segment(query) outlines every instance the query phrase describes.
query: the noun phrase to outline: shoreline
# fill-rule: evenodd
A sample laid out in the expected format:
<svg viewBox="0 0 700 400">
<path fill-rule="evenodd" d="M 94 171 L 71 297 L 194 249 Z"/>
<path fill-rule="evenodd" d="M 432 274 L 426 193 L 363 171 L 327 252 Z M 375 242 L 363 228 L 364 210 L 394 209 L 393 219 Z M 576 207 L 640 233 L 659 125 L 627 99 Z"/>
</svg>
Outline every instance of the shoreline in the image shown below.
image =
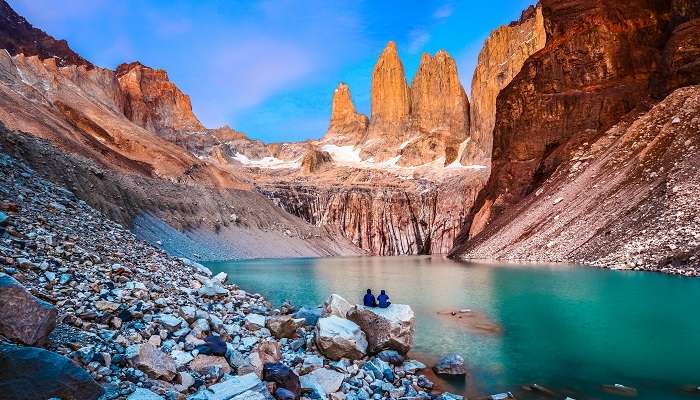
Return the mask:
<svg viewBox="0 0 700 400">
<path fill-rule="evenodd" d="M 62 390 L 91 390 L 104 392 L 104 399 L 128 398 L 210 399 L 228 390 L 231 398 L 247 395 L 272 400 L 272 394 L 262 377 L 266 363 L 284 363 L 308 388 L 304 392 L 313 397 L 320 391 L 336 400 L 367 400 L 388 394 L 394 399 L 402 396 L 461 400 L 459 395 L 433 393 L 419 383 L 420 369 L 406 370 L 401 367 L 391 367 L 393 380 L 372 374 L 372 368 L 387 364 L 374 356 L 359 361 L 337 362 L 321 356 L 316 348 L 313 326 L 298 326 L 286 335 L 279 335 L 271 321 L 289 321 L 293 310 L 290 306 L 275 308 L 262 296 L 244 291 L 234 284 L 227 284 L 226 274 L 213 275 L 197 263 L 170 256 L 160 249 L 135 237 L 131 232 L 80 200 L 72 193 L 41 177 L 24 164 L 4 154 L 0 154 L 1 205 L 3 221 L 0 248 L 3 283 L 16 288 L 20 301 L 0 310 L 15 316 L 4 328 L 0 352 L 27 355 L 2 362 L 30 362 L 20 368 L 3 368 L 3 379 L 29 379 L 38 383 L 30 387 L 7 387 L 23 391 L 19 397 L 31 397 L 31 391 L 62 383 Z M 30 319 L 20 317 L 39 306 L 52 311 Z M 28 338 L 27 331 L 36 332 Z"/>
</svg>

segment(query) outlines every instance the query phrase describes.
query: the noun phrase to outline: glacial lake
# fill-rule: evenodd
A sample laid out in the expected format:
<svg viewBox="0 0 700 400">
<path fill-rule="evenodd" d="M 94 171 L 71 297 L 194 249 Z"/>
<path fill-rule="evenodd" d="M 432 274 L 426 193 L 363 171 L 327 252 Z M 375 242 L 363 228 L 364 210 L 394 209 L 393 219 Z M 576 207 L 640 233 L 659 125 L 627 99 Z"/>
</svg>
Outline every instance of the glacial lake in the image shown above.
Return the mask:
<svg viewBox="0 0 700 400">
<path fill-rule="evenodd" d="M 461 392 L 472 397 L 511 390 L 518 398 L 544 398 L 523 391 L 521 385 L 537 383 L 555 391 L 558 399 L 618 399 L 622 397 L 604 392 L 600 385 L 618 383 L 638 388 L 637 399 L 700 399 L 700 394 L 688 393 L 687 388 L 700 385 L 700 279 L 683 278 L 651 273 L 602 270 L 578 266 L 556 265 L 516 265 L 458 263 L 439 256 L 411 257 L 370 257 L 237 260 L 205 263 L 215 272 L 224 271 L 243 289 L 262 294 L 278 306 L 286 299 L 296 306 L 321 304 L 330 293 L 338 293 L 352 302 L 360 302 L 366 288 L 387 290 L 392 302 L 410 304 L 416 313 L 417 327 L 412 356 L 429 364 L 445 353 L 457 352 L 466 359 L 470 373 L 464 380 L 439 383 L 443 389 Z"/>
</svg>

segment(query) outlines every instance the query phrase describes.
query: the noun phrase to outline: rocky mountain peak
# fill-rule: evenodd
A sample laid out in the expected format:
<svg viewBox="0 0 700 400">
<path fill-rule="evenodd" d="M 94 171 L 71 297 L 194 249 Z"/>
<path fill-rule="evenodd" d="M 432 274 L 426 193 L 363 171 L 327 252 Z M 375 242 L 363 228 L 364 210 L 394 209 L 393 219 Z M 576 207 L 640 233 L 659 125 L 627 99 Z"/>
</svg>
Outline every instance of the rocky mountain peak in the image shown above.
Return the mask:
<svg viewBox="0 0 700 400">
<path fill-rule="evenodd" d="M 341 82 L 334 91 L 332 103 L 331 115 L 328 130 L 323 139 L 337 145 L 355 145 L 361 142 L 366 133 L 369 122 L 369 119 L 363 114 L 356 112 L 352 99 L 349 86 L 345 83 Z"/>
<path fill-rule="evenodd" d="M 151 68 L 136 61 L 119 65 L 116 70 L 118 80 L 126 99 L 125 114 L 131 121 L 159 135 L 166 136 L 178 132 L 195 131 L 204 130 L 203 126 L 193 113 L 189 96 L 185 95 L 175 84 L 170 81 L 165 70 Z"/>
<path fill-rule="evenodd" d="M 411 108 L 412 114 L 416 119 L 419 131 L 431 133 L 440 132 L 460 140 L 464 140 L 468 134 L 469 120 L 469 102 L 459 79 L 455 61 L 446 51 L 440 50 L 433 56 L 426 53 L 422 54 L 421 62 L 413 81 L 411 92 L 412 96 Z"/>
<path fill-rule="evenodd" d="M 42 60 L 52 58 L 56 60 L 56 65 L 60 67 L 70 65 L 82 65 L 90 68 L 94 67 L 91 63 L 73 51 L 65 40 L 57 40 L 43 31 L 34 27 L 23 17 L 17 14 L 5 0 L 0 0 L 0 49 L 6 49 L 10 55 L 23 54 L 27 56 L 37 56 Z"/>
<path fill-rule="evenodd" d="M 397 122 L 410 115 L 410 89 L 406 81 L 403 65 L 399 57 L 396 45 L 393 41 L 390 41 L 382 52 L 375 66 L 372 78 L 371 95 L 371 112 L 372 120 L 380 120 L 386 122 Z"/>
</svg>

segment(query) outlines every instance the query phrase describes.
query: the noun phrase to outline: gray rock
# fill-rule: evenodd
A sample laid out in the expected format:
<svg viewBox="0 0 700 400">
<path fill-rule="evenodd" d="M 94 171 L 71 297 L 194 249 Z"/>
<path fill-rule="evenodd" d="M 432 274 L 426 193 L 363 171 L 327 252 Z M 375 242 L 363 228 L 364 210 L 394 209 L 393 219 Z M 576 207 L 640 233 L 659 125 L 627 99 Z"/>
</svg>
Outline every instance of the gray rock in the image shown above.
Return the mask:
<svg viewBox="0 0 700 400">
<path fill-rule="evenodd" d="M 318 392 L 323 399 L 329 394 L 338 391 L 345 377 L 345 375 L 336 371 L 324 368 L 319 368 L 306 375 L 301 376 L 300 380 L 302 388 L 311 389 Z"/>
<path fill-rule="evenodd" d="M 163 397 L 147 389 L 137 387 L 127 398 L 127 400 L 163 400 Z"/>
<path fill-rule="evenodd" d="M 211 279 L 206 281 L 201 288 L 198 289 L 198 294 L 203 297 L 213 297 L 217 296 L 228 295 L 229 293 L 228 291 L 219 281 Z"/>
<path fill-rule="evenodd" d="M 317 346 L 322 354 L 330 359 L 337 360 L 342 358 L 357 359 L 361 359 L 366 354 L 367 348 L 367 340 L 364 333 L 358 325 L 349 320 L 340 318 L 332 314 L 331 316 L 319 319 L 315 331 L 315 341 Z"/>
<path fill-rule="evenodd" d="M 368 371 L 372 372 L 372 375 L 377 379 L 385 379 L 390 382 L 394 380 L 394 375 L 393 371 L 388 363 L 376 357 L 364 364 L 363 368 Z"/>
<path fill-rule="evenodd" d="M 376 355 L 384 361 L 396 366 L 402 365 L 404 361 L 404 357 L 401 354 L 394 350 L 383 350 Z"/>
<path fill-rule="evenodd" d="M 424 369 L 428 367 L 427 366 L 421 362 L 416 360 L 409 360 L 407 361 L 406 361 L 402 364 L 401 369 L 406 372 L 411 374 L 415 374 L 419 371 Z"/>
<path fill-rule="evenodd" d="M 266 319 L 264 315 L 257 314 L 251 313 L 253 314 L 248 314 L 245 318 L 245 324 L 247 329 L 252 330 L 256 330 L 265 327 Z"/>
<path fill-rule="evenodd" d="M 254 389 L 263 383 L 255 373 L 250 373 L 245 375 L 236 376 L 222 382 L 212 385 L 192 396 L 187 398 L 191 400 L 195 399 L 218 400 L 229 400 L 243 393 Z"/>
<path fill-rule="evenodd" d="M 13 341 L 32 346 L 45 344 L 49 335 L 56 325 L 57 310 L 50 304 L 33 296 L 22 285 L 9 275 L 0 272 L 0 334 Z"/>
<path fill-rule="evenodd" d="M 301 318 L 305 319 L 307 326 L 315 326 L 319 318 L 322 316 L 323 310 L 322 308 L 313 308 L 301 307 L 294 315 L 295 318 Z"/>
<path fill-rule="evenodd" d="M 437 374 L 446 375 L 463 375 L 467 373 L 466 369 L 465 362 L 462 356 L 456 353 L 452 353 L 447 355 L 440 358 L 437 362 L 433 369 Z"/>
</svg>

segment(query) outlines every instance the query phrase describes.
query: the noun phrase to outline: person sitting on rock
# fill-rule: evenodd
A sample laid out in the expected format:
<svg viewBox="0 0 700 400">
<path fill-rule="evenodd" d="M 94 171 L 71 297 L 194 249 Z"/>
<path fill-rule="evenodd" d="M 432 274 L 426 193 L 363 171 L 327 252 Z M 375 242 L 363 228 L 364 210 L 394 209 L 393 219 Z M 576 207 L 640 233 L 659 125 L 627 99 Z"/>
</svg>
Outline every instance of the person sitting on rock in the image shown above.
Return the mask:
<svg viewBox="0 0 700 400">
<path fill-rule="evenodd" d="M 376 307 L 377 303 L 374 295 L 372 294 L 371 289 L 367 289 L 367 291 L 364 297 L 363 302 L 364 306 L 369 307 Z"/>
<path fill-rule="evenodd" d="M 380 294 L 377 298 L 378 302 L 378 306 L 381 308 L 386 308 L 390 306 L 389 296 L 386 294 L 385 290 L 381 290 Z"/>
</svg>

